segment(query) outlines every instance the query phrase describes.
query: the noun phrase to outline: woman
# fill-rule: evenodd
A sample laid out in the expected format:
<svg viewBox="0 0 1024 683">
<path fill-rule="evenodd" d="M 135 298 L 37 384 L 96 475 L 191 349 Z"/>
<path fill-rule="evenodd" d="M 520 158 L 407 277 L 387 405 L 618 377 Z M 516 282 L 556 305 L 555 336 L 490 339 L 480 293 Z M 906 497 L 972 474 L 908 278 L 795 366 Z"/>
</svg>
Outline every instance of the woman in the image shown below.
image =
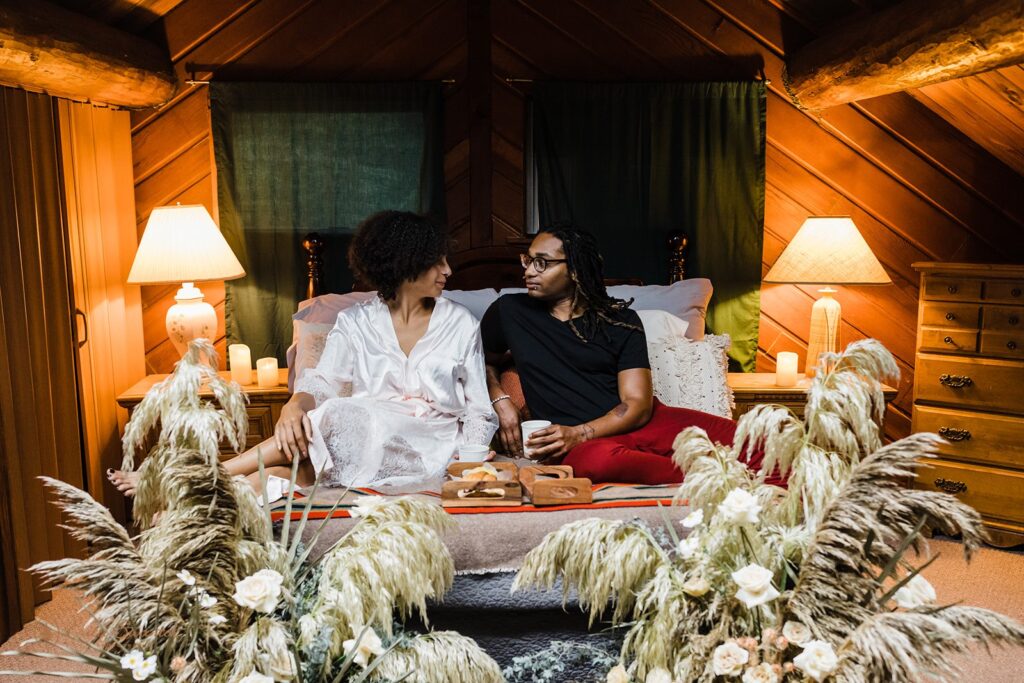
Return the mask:
<svg viewBox="0 0 1024 683">
<path fill-rule="evenodd" d="M 378 296 L 340 312 L 317 366 L 297 377 L 294 394 L 283 408 L 274 436 L 224 464 L 229 474 L 246 476 L 258 491 L 261 483 L 258 468 L 260 454 L 268 476 L 268 494 L 273 498 L 287 490 L 292 458 L 300 457 L 297 484 L 309 487 L 320 474 L 322 485 L 370 487 L 387 491 L 409 491 L 437 485 L 460 443 L 489 444 L 498 424 L 490 404 L 484 371 L 484 359 L 477 322 L 465 307 L 440 296 L 451 271 L 446 260 L 448 241 L 441 227 L 424 217 L 408 212 L 384 211 L 368 218 L 359 228 L 349 249 L 349 266 L 360 281 L 376 287 Z M 118 471 L 110 479 L 129 496 L 136 483 Z"/>
</svg>

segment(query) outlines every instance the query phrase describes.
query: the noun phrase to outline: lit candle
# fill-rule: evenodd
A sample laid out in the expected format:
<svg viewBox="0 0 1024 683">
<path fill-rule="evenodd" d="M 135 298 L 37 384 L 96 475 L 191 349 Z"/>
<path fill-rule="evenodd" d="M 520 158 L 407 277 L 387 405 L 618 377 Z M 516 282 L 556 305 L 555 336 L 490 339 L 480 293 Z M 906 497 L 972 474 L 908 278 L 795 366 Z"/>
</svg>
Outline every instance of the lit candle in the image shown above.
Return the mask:
<svg viewBox="0 0 1024 683">
<path fill-rule="evenodd" d="M 252 368 L 251 353 L 249 347 L 243 344 L 232 344 L 228 346 L 229 356 L 229 363 L 232 380 L 240 385 L 248 385 L 252 383 Z"/>
<path fill-rule="evenodd" d="M 791 352 L 779 352 L 776 361 L 777 365 L 776 374 L 776 385 L 782 387 L 791 387 L 796 385 L 798 380 L 798 357 L 797 353 Z"/>
<path fill-rule="evenodd" d="M 278 384 L 278 363 L 277 358 L 271 357 L 266 358 L 257 359 L 257 368 L 258 384 L 260 388 L 276 387 Z"/>
</svg>

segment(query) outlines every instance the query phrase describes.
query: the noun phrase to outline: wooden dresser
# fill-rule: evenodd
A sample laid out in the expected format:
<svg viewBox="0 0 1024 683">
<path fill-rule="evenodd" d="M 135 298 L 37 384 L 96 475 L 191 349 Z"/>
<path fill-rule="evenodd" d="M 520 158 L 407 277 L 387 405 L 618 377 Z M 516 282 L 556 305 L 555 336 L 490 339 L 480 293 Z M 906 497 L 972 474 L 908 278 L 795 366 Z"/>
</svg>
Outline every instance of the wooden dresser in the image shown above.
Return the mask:
<svg viewBox="0 0 1024 683">
<path fill-rule="evenodd" d="M 1005 548 L 1024 542 L 1024 265 L 991 265 L 923 262 L 913 266 L 922 273 L 918 323 L 912 431 L 936 432 L 946 440 L 940 459 L 918 474 L 916 487 L 949 492 L 976 508 L 983 516 L 992 544 Z"/>
</svg>

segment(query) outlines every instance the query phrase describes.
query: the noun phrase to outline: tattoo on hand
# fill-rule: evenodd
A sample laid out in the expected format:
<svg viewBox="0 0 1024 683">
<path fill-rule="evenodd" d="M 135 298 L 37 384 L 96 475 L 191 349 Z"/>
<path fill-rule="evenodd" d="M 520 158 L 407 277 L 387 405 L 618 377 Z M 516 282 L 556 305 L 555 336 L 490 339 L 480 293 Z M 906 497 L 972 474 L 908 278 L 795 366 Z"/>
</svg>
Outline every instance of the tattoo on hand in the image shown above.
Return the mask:
<svg viewBox="0 0 1024 683">
<path fill-rule="evenodd" d="M 623 402 L 615 407 L 612 411 L 615 415 L 621 418 L 625 416 L 628 411 L 629 407 L 627 403 Z"/>
<path fill-rule="evenodd" d="M 588 441 L 594 438 L 595 430 L 589 423 L 585 423 L 581 425 L 583 441 Z"/>
</svg>

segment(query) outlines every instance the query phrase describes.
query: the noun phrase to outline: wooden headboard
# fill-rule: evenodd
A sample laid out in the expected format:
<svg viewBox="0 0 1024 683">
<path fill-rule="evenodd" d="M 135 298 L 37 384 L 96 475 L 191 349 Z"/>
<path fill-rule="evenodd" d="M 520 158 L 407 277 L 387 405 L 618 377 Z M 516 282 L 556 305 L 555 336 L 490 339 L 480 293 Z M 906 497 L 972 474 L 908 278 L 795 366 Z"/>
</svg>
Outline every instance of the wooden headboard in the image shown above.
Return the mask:
<svg viewBox="0 0 1024 683">
<path fill-rule="evenodd" d="M 450 289 L 472 290 L 490 287 L 497 289 L 522 286 L 523 270 L 510 246 L 492 246 L 450 254 L 449 259 L 453 272 L 448 282 Z M 323 293 L 323 241 L 317 233 L 309 233 L 301 242 L 306 255 L 307 272 L 305 292 L 307 300 Z M 671 232 L 666 240 L 669 277 L 669 285 L 685 278 L 685 254 L 688 243 L 686 235 L 680 231 Z M 607 279 L 607 285 L 634 284 L 645 284 L 638 279 Z"/>
</svg>

